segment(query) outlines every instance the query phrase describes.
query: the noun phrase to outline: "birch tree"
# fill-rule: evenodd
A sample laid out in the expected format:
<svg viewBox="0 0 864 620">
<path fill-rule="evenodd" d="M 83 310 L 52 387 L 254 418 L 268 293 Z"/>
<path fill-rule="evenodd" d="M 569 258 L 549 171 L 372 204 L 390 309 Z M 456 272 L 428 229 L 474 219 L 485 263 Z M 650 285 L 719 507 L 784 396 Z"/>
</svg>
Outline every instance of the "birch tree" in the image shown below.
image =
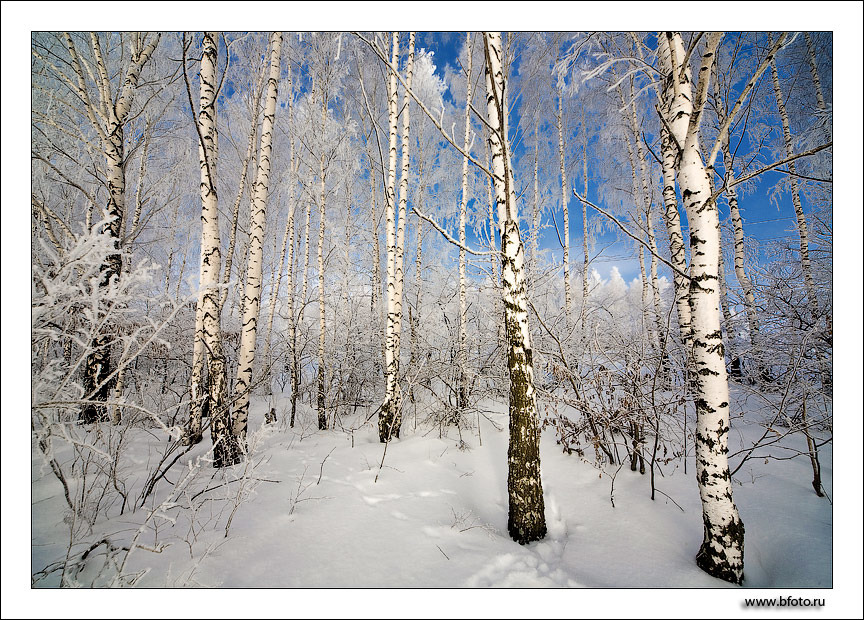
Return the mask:
<svg viewBox="0 0 864 620">
<path fill-rule="evenodd" d="M 228 295 L 228 285 L 231 279 L 236 242 L 240 208 L 243 196 L 250 163 L 255 159 L 256 147 L 259 123 L 260 103 L 264 88 L 265 72 L 263 68 L 259 74 L 258 81 L 254 89 L 252 99 L 250 128 L 245 155 L 242 162 L 236 196 L 232 208 L 232 214 L 229 239 L 222 282 L 223 287 L 220 294 L 220 308 L 223 308 Z"/>
<path fill-rule="evenodd" d="M 501 34 L 497 32 L 484 33 L 485 72 L 490 149 L 492 154 L 492 169 L 501 238 L 502 292 L 505 310 L 504 316 L 508 345 L 507 359 L 510 378 L 509 408 L 510 416 L 510 438 L 508 450 L 508 531 L 513 539 L 521 544 L 544 538 L 546 531 L 543 493 L 540 475 L 539 428 L 533 377 L 533 356 L 528 325 L 526 282 L 524 268 L 524 250 L 519 231 L 515 184 L 508 142 L 508 114 Z"/>
<path fill-rule="evenodd" d="M 282 241 L 278 266 L 274 271 L 274 278 L 271 291 L 265 340 L 265 358 L 270 353 L 273 323 L 284 269 L 286 262 L 286 251 L 288 267 L 285 288 L 288 292 L 287 300 L 288 308 L 287 314 L 289 323 L 288 327 L 289 333 L 288 338 L 289 346 L 292 347 L 295 339 L 294 308 L 294 275 L 293 271 L 295 239 L 296 180 L 298 160 L 295 153 L 295 143 L 293 130 L 289 130 L 289 157 L 288 184 L 289 188 L 288 209 L 288 217 Z M 293 88 L 290 61 L 287 67 L 288 97 L 288 123 L 290 128 L 293 120 Z M 293 358 L 293 350 L 289 357 Z"/>
<path fill-rule="evenodd" d="M 221 266 L 221 242 L 219 232 L 219 218 L 216 182 L 218 147 L 217 121 L 217 97 L 218 35 L 214 32 L 205 32 L 203 36 L 200 75 L 200 94 L 196 128 L 199 139 L 200 189 L 202 204 L 202 226 L 198 308 L 203 317 L 201 330 L 195 334 L 194 359 L 206 355 L 208 376 L 208 408 L 210 413 L 214 466 L 218 468 L 229 466 L 238 462 L 241 455 L 231 424 L 230 407 L 226 397 L 228 389 L 225 356 L 223 350 L 218 285 Z M 201 434 L 200 410 L 192 410 L 189 435 Z M 200 381 L 193 380 L 192 403 L 199 401 L 197 392 Z M 193 358 L 193 368 L 200 366 Z"/>
<path fill-rule="evenodd" d="M 691 259 L 689 300 L 691 311 L 696 390 L 695 398 L 697 413 L 696 445 L 697 477 L 703 509 L 704 539 L 696 558 L 698 566 L 713 576 L 739 584 L 743 577 L 744 527 L 734 503 L 728 464 L 729 392 L 721 330 L 718 269 L 720 250 L 719 218 L 716 203 L 712 200 L 709 180 L 699 147 L 699 129 L 714 56 L 721 39 L 720 33 L 711 33 L 703 53 L 696 92 L 692 91 L 689 67 L 681 64 L 687 54 L 680 33 L 658 34 L 659 53 L 663 83 L 662 115 L 677 148 L 676 172 L 689 222 Z"/>
<path fill-rule="evenodd" d="M 800 260 L 803 273 L 806 293 L 813 324 L 822 323 L 823 319 L 819 307 L 813 275 L 809 247 L 809 238 L 807 218 L 803 208 L 798 184 L 796 166 L 794 160 L 787 163 L 792 197 L 799 237 L 799 246 Z M 787 158 L 794 157 L 794 147 L 790 124 L 780 83 L 776 62 L 772 57 L 771 66 L 771 77 L 778 111 L 781 119 L 784 147 Z M 820 357 L 818 362 L 823 388 L 827 389 L 831 384 L 831 374 L 824 359 Z M 769 33 L 769 46 L 774 42 Z M 828 323 L 825 330 L 830 332 Z"/>
<path fill-rule="evenodd" d="M 281 32 L 273 32 L 270 37 L 270 66 L 265 107 L 261 130 L 261 139 L 258 164 L 250 212 L 250 247 L 247 265 L 247 275 L 243 303 L 243 313 L 234 400 L 235 404 L 232 431 L 240 448 L 245 451 L 245 440 L 248 421 L 249 402 L 255 358 L 256 341 L 262 286 L 263 242 L 265 233 L 266 213 L 272 158 L 272 144 L 279 82 L 282 38 Z"/>
<path fill-rule="evenodd" d="M 467 316 L 466 293 L 466 252 L 465 248 L 466 240 L 466 216 L 468 197 L 468 158 L 463 156 L 462 171 L 461 196 L 459 215 L 459 240 L 460 244 L 459 253 L 459 331 L 458 364 L 459 368 L 457 406 L 460 417 L 468 404 L 467 383 Z M 472 82 L 473 56 L 472 33 L 468 32 L 466 36 L 466 46 L 468 57 L 468 62 L 466 78 L 466 100 L 464 118 L 464 134 L 463 149 L 466 153 L 470 150 L 471 134 L 470 118 L 472 99 Z"/>
<path fill-rule="evenodd" d="M 122 270 L 121 242 L 126 208 L 126 160 L 124 131 L 131 111 L 142 70 L 152 56 L 161 38 L 161 33 L 153 36 L 136 32 L 128 36 L 129 57 L 118 84 L 113 83 L 114 73 L 109 69 L 99 35 L 94 32 L 88 34 L 91 59 L 87 59 L 79 53 L 78 46 L 70 33 L 64 31 L 63 38 L 69 57 L 62 60 L 73 72 L 69 75 L 57 67 L 51 58 L 34 49 L 32 54 L 52 71 L 78 100 L 98 141 L 104 161 L 104 175 L 108 196 L 105 212 L 109 220 L 103 232 L 113 239 L 117 252 L 108 256 L 103 268 L 100 286 L 104 288 L 112 278 L 120 278 Z M 84 366 L 84 382 L 85 398 L 91 400 L 81 409 L 80 418 L 85 424 L 107 419 L 106 407 L 97 403 L 107 401 L 112 389 L 111 334 L 101 333 L 92 340 Z M 88 210 L 88 225 L 92 217 L 92 210 Z"/>
<path fill-rule="evenodd" d="M 323 143 L 326 132 L 327 120 L 327 107 L 328 99 L 326 91 L 322 84 L 321 95 L 321 130 L 322 146 L 319 158 L 319 193 L 318 197 L 319 217 L 319 228 L 317 248 L 318 290 L 319 333 L 318 344 L 317 393 L 317 414 L 319 431 L 327 428 L 325 377 L 326 310 L 325 299 L 324 247 L 326 220 L 326 203 L 327 199 L 326 184 L 326 164 L 327 158 Z"/>
<path fill-rule="evenodd" d="M 389 144 L 390 148 L 387 187 L 386 223 L 388 252 L 387 257 L 387 302 L 386 357 L 385 361 L 386 383 L 385 399 L 379 417 L 379 439 L 384 444 L 394 436 L 399 438 L 402 415 L 402 400 L 399 376 L 400 340 L 404 278 L 403 264 L 408 175 L 410 148 L 409 136 L 410 126 L 410 91 L 413 72 L 415 33 L 410 33 L 408 57 L 406 65 L 406 89 L 401 110 L 403 115 L 402 138 L 402 156 L 399 192 L 398 227 L 396 220 L 395 187 L 397 106 L 398 96 L 395 69 L 399 60 L 398 33 L 393 32 L 392 58 L 389 82 L 388 114 L 390 134 Z"/>
<path fill-rule="evenodd" d="M 720 130 L 706 162 L 702 159 L 699 136 L 715 56 L 722 37 L 722 33 L 709 33 L 703 52 L 696 87 L 693 92 L 687 52 L 679 32 L 658 33 L 658 51 L 662 81 L 660 109 L 663 121 L 676 147 L 675 169 L 689 223 L 691 256 L 689 300 L 691 311 L 697 421 L 696 436 L 697 479 L 703 509 L 704 539 L 696 558 L 698 566 L 713 576 L 735 583 L 742 583 L 744 527 L 732 497 L 731 478 L 728 465 L 729 390 L 721 328 L 719 268 L 721 247 L 718 210 L 708 174 L 729 126 L 782 42 L 773 47 L 747 83 Z"/>
<path fill-rule="evenodd" d="M 761 344 L 759 340 L 760 327 L 756 309 L 754 287 L 745 267 L 745 236 L 735 183 L 734 160 L 727 135 L 723 136 L 721 144 L 724 172 L 724 191 L 730 211 L 730 217 L 733 227 L 734 251 L 734 271 L 743 294 L 744 305 L 748 323 L 751 348 L 751 355 L 755 360 L 757 374 L 761 377 L 765 378 L 765 371 L 761 358 Z M 728 101 L 720 95 L 715 103 L 715 107 L 719 124 L 723 124 L 728 113 Z M 719 83 L 719 78 L 715 83 L 715 91 Z"/>
<path fill-rule="evenodd" d="M 558 146 L 560 170 L 563 223 L 563 263 L 565 306 L 565 313 L 568 330 L 572 324 L 572 296 L 570 282 L 569 250 L 570 246 L 568 198 L 565 153 L 564 129 L 563 90 L 559 84 L 557 88 L 558 110 L 556 118 L 558 134 Z"/>
</svg>

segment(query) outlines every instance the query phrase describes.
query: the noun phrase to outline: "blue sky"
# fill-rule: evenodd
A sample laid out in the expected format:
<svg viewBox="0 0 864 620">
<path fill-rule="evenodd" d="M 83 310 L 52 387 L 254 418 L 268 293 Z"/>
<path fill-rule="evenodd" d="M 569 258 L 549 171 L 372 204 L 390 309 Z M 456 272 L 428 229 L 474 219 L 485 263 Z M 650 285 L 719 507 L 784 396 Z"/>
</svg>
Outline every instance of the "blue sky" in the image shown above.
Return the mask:
<svg viewBox="0 0 864 620">
<path fill-rule="evenodd" d="M 747 237 L 759 242 L 766 242 L 785 239 L 797 244 L 796 221 L 791 199 L 788 193 L 784 194 L 779 201 L 772 202 L 769 197 L 771 191 L 785 174 L 770 170 L 759 177 L 754 190 L 745 195 L 739 191 L 739 203 Z M 592 261 L 592 265 L 604 278 L 608 277 L 613 266 L 617 266 L 623 278 L 628 282 L 639 277 L 637 250 L 633 242 L 615 241 L 623 235 L 612 231 L 598 237 L 592 255 L 600 248 L 605 248 L 601 256 Z M 418 46 L 434 51 L 435 64 L 442 75 L 446 65 L 454 65 L 464 39 L 461 32 L 418 33 Z M 582 217 L 580 204 L 577 199 L 569 197 L 571 261 L 581 262 Z M 549 215 L 545 214 L 543 223 L 549 226 L 541 239 L 541 249 L 550 249 L 560 261 L 562 252 Z M 655 222 L 658 244 L 668 243 L 662 219 L 657 215 Z M 720 198 L 719 205 L 722 226 L 729 228 L 729 210 L 724 198 Z M 588 218 L 604 218 L 599 213 L 589 209 Z M 574 179 L 569 179 L 570 187 L 575 182 L 581 184 L 581 173 Z M 597 197 L 589 187 L 589 200 L 596 201 Z M 562 225 L 560 208 L 556 214 L 558 225 Z M 517 179 L 517 185 L 523 186 L 527 181 Z M 805 213 L 811 207 L 804 201 Z M 525 216 L 526 202 L 521 207 Z M 511 119 L 511 127 L 515 126 L 516 121 Z M 661 264 L 661 274 L 666 269 Z M 728 235 L 729 230 L 724 230 L 724 235 Z M 589 168 L 589 178 L 593 175 Z"/>
</svg>

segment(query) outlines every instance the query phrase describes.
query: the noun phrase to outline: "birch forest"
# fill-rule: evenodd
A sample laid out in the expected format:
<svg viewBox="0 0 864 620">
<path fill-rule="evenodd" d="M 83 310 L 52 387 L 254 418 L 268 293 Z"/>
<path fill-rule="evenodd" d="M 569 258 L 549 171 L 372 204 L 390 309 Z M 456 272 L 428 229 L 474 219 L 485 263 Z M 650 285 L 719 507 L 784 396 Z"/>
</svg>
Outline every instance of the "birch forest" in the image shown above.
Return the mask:
<svg viewBox="0 0 864 620">
<path fill-rule="evenodd" d="M 31 588 L 99 587 L 674 588 L 781 588 L 788 606 L 831 606 L 837 531 L 833 528 L 833 114 L 833 32 L 657 32 L 34 32 L 30 33 Z M 728 602 L 734 616 L 746 603 L 741 592 Z"/>
</svg>

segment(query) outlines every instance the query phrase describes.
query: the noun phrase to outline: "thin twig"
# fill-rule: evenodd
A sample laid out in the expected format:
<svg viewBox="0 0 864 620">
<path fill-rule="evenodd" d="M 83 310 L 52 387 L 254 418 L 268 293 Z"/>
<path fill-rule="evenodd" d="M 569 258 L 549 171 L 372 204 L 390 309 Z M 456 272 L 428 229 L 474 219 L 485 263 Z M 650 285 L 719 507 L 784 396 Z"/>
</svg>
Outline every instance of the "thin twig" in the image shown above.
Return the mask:
<svg viewBox="0 0 864 620">
<path fill-rule="evenodd" d="M 611 220 L 627 235 L 645 247 L 649 253 L 673 270 L 677 274 L 685 278 L 689 281 L 691 277 L 654 251 L 652 249 L 648 243 L 642 240 L 629 231 L 623 224 L 612 215 L 579 195 L 577 191 L 573 188 L 573 193 L 576 198 L 593 208 Z"/>
<path fill-rule="evenodd" d="M 318 480 L 317 479 L 316 485 L 320 484 L 323 474 L 323 466 L 327 459 L 330 455 L 335 449 L 335 445 L 325 457 L 323 461 L 321 463 Z"/>
</svg>

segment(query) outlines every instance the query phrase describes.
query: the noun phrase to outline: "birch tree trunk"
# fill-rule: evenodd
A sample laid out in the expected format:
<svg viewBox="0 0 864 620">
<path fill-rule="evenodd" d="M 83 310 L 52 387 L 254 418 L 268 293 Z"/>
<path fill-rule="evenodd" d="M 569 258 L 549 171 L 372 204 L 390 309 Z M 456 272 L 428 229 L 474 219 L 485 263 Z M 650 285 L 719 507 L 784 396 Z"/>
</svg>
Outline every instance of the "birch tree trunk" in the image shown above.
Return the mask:
<svg viewBox="0 0 864 620">
<path fill-rule="evenodd" d="M 302 328 L 304 321 L 305 309 L 307 304 L 308 286 L 309 248 L 312 204 L 307 199 L 306 204 L 305 222 L 303 235 L 304 241 L 304 252 L 300 303 L 295 332 L 295 339 L 298 330 Z M 292 428 L 296 413 L 296 407 L 302 380 L 302 366 L 296 339 L 292 347 L 294 351 L 292 385 L 291 412 Z"/>
<path fill-rule="evenodd" d="M 199 340 L 207 353 L 208 385 L 208 408 L 210 413 L 214 466 L 220 468 L 235 464 L 240 459 L 240 451 L 231 429 L 229 405 L 227 401 L 227 377 L 222 341 L 218 286 L 221 263 L 221 254 L 218 215 L 218 199 L 216 189 L 217 149 L 217 89 L 216 68 L 218 64 L 218 34 L 213 32 L 205 32 L 203 38 L 203 51 L 200 73 L 200 107 L 197 120 L 199 137 L 199 160 L 201 173 L 202 223 L 199 306 L 202 313 L 202 324 L 201 333 L 196 335 L 196 346 Z M 190 423 L 191 432 L 200 431 L 200 417 Z"/>
<path fill-rule="evenodd" d="M 263 79 L 265 74 L 263 70 L 259 75 L 258 82 L 255 88 L 252 107 L 251 124 L 247 145 L 246 153 L 243 160 L 236 197 L 232 207 L 231 229 L 222 282 L 223 287 L 220 293 L 220 309 L 223 308 L 228 294 L 228 285 L 230 281 L 236 242 L 236 235 L 239 217 L 239 212 L 246 181 L 249 165 L 252 160 L 257 140 L 258 121 L 260 102 L 263 91 Z"/>
<path fill-rule="evenodd" d="M 630 121 L 635 147 L 636 160 L 639 165 L 639 176 L 641 183 L 642 195 L 642 204 L 646 220 L 646 234 L 651 252 L 650 266 L 651 310 L 653 321 L 653 336 L 651 343 L 658 355 L 660 354 L 660 344 L 663 340 L 664 327 L 660 307 L 660 295 L 659 291 L 656 238 L 653 225 L 651 191 L 649 185 L 649 174 L 647 168 L 645 153 L 640 138 L 635 102 L 630 104 Z M 630 91 L 632 97 L 634 92 L 633 77 L 630 77 Z"/>
<path fill-rule="evenodd" d="M 100 287 L 105 287 L 114 278 L 120 278 L 122 270 L 121 242 L 126 205 L 124 130 L 131 108 L 141 72 L 158 45 L 161 34 L 144 46 L 145 39 L 138 33 L 131 37 L 130 56 L 120 88 L 113 94 L 108 70 L 97 33 L 89 34 L 96 74 L 91 71 L 89 64 L 82 63 L 75 44 L 69 32 L 64 35 L 76 81 L 68 83 L 80 99 L 92 127 L 99 138 L 105 160 L 105 176 L 108 192 L 106 215 L 110 219 L 103 232 L 111 237 L 116 252 L 109 255 L 101 269 Z M 113 389 L 110 345 L 113 339 L 109 333 L 99 333 L 92 340 L 84 365 L 83 380 L 84 396 L 89 402 L 80 410 L 79 419 L 86 424 L 108 419 L 108 413 L 105 406 L 97 403 L 107 401 Z M 91 101 L 85 73 L 85 68 L 98 93 L 98 101 Z M 93 217 L 88 214 L 88 229 Z"/>
<path fill-rule="evenodd" d="M 559 106 L 557 116 L 557 125 L 559 141 L 559 157 L 561 180 L 563 223 L 563 258 L 565 305 L 565 313 L 568 335 L 572 325 L 572 295 L 570 285 L 569 268 L 569 217 L 565 154 L 565 146 L 563 132 L 563 94 L 559 87 L 558 92 Z"/>
<path fill-rule="evenodd" d="M 399 406 L 398 359 L 396 355 L 394 330 L 396 306 L 395 260 L 396 242 L 396 216 L 395 187 L 398 129 L 398 98 L 396 69 L 399 61 L 399 32 L 392 32 L 392 52 L 388 86 L 389 153 L 386 192 L 385 218 L 387 254 L 386 312 L 385 333 L 385 396 L 379 416 L 379 438 L 382 444 L 390 440 L 396 412 Z"/>
<path fill-rule="evenodd" d="M 395 134 L 397 109 L 396 75 L 391 73 L 390 82 L 391 86 L 389 107 L 390 123 L 390 168 L 388 178 L 388 306 L 387 326 L 388 330 L 387 357 L 387 389 L 379 418 L 379 438 L 382 443 L 400 435 L 402 416 L 402 400 L 399 376 L 400 340 L 402 313 L 402 297 L 404 285 L 403 263 L 408 174 L 410 150 L 409 134 L 410 124 L 410 96 L 408 92 L 412 84 L 415 37 L 413 31 L 409 37 L 409 49 L 406 67 L 406 91 L 403 99 L 402 156 L 399 190 L 398 226 L 394 231 L 392 213 L 395 209 L 395 191 L 389 185 L 395 181 L 396 138 Z M 393 66 L 398 67 L 398 33 L 393 33 Z M 391 252 L 390 247 L 391 237 L 395 237 Z"/>
<path fill-rule="evenodd" d="M 535 135 L 534 153 L 533 188 L 533 203 L 531 223 L 531 229 L 529 241 L 530 256 L 530 260 L 528 272 L 528 281 L 529 291 L 533 291 L 533 287 L 536 281 L 538 266 L 539 234 L 540 217 L 539 196 L 539 112 L 535 118 L 534 136 Z"/>
<path fill-rule="evenodd" d="M 287 254 L 288 269 L 286 287 L 289 292 L 288 299 L 289 311 L 289 342 L 293 341 L 290 334 L 293 329 L 293 275 L 292 271 L 293 259 L 293 243 L 289 244 L 289 240 L 293 242 L 294 235 L 295 195 L 296 162 L 294 134 L 292 130 L 289 136 L 290 165 L 288 182 L 289 188 L 288 211 L 288 218 L 281 246 L 278 268 L 274 272 L 274 280 L 271 291 L 266 332 L 264 342 L 264 358 L 268 358 L 271 345 L 272 330 L 276 306 L 281 285 L 281 281 Z M 293 108 L 292 104 L 293 88 L 289 61 L 287 74 L 288 84 L 288 120 L 290 128 L 293 121 Z"/>
<path fill-rule="evenodd" d="M 735 177 L 733 167 L 733 161 L 729 146 L 728 138 L 724 138 L 722 148 L 725 173 L 725 192 L 730 211 L 730 217 L 733 225 L 734 245 L 734 268 L 736 276 L 744 296 L 744 303 L 748 324 L 751 349 L 750 355 L 754 359 L 757 375 L 767 380 L 760 344 L 760 331 L 752 282 L 745 269 L 745 246 L 743 224 L 738 204 L 737 193 L 734 187 Z"/>
<path fill-rule="evenodd" d="M 281 32 L 273 32 L 270 38 L 270 69 L 265 107 L 261 131 L 259 158 L 250 211 L 250 246 L 244 295 L 243 312 L 234 401 L 235 407 L 232 431 L 241 450 L 245 452 L 249 405 L 255 359 L 256 339 L 262 289 L 263 247 L 266 219 L 266 209 L 269 190 L 272 159 L 272 143 L 279 83 L 282 36 Z"/>
<path fill-rule="evenodd" d="M 692 346 L 692 329 L 689 299 L 689 282 L 687 276 L 686 252 L 681 225 L 675 186 L 675 170 L 676 150 L 671 137 L 665 126 L 661 126 L 661 148 L 662 158 L 661 162 L 663 181 L 664 221 L 669 239 L 670 256 L 671 262 L 676 268 L 673 272 L 673 284 L 680 339 L 685 355 L 685 381 L 688 386 L 693 379 Z"/>
<path fill-rule="evenodd" d="M 376 184 L 374 174 L 370 173 L 370 189 L 372 216 L 371 221 L 372 241 L 373 245 L 372 288 L 371 310 L 373 315 L 373 319 L 377 319 L 378 330 L 386 331 L 386 321 L 383 314 L 384 310 L 381 300 L 381 291 L 382 287 L 378 219 L 376 212 Z M 375 366 L 376 371 L 380 371 L 381 361 L 384 361 L 386 375 L 386 337 L 380 339 L 380 358 L 376 359 Z M 370 171 L 372 165 L 370 156 Z"/>
<path fill-rule="evenodd" d="M 658 33 L 658 39 L 663 85 L 662 114 L 678 147 L 677 174 L 690 226 L 691 252 L 691 279 L 689 297 L 692 324 L 696 386 L 695 396 L 697 415 L 696 442 L 697 477 L 703 511 L 704 539 L 696 558 L 697 564 L 710 575 L 735 583 L 741 583 L 743 576 L 744 527 L 733 500 L 731 480 L 728 466 L 729 394 L 720 319 L 718 270 L 720 255 L 719 217 L 716 204 L 712 201 L 709 179 L 699 148 L 699 128 L 715 53 L 721 38 L 719 33 L 709 34 L 701 65 L 695 96 L 691 88 L 689 68 L 678 65 L 685 57 L 685 48 L 680 33 Z"/>
<path fill-rule="evenodd" d="M 813 82 L 815 95 L 817 100 L 817 105 L 820 110 L 826 110 L 826 104 L 821 86 L 821 82 L 816 62 L 814 48 L 809 32 L 803 32 L 808 51 L 808 60 L 811 72 L 811 77 Z M 826 136 L 826 142 L 830 140 L 830 136 Z"/>
<path fill-rule="evenodd" d="M 742 362 L 738 350 L 736 339 L 734 335 L 730 333 L 734 328 L 733 320 L 728 301 L 728 289 L 725 278 L 725 268 L 723 256 L 721 251 L 719 258 L 718 265 L 718 276 L 720 295 L 720 306 L 723 319 L 723 324 L 727 326 L 727 341 L 725 353 L 730 360 L 730 374 L 736 378 L 741 378 L 743 374 Z"/>
<path fill-rule="evenodd" d="M 816 293 L 809 250 L 809 237 L 807 219 L 803 209 L 797 179 L 795 162 L 790 160 L 787 164 L 792 196 L 799 236 L 799 251 L 805 286 L 813 326 L 823 322 Z M 780 85 L 776 62 L 772 59 L 771 64 L 772 82 L 783 131 L 784 144 L 787 157 L 791 157 L 795 154 L 789 119 Z M 825 360 L 820 356 L 818 360 L 818 364 L 823 389 L 829 390 L 832 382 L 831 372 Z M 769 46 L 773 39 L 769 33 Z"/>
<path fill-rule="evenodd" d="M 490 257 L 492 280 L 492 284 L 495 289 L 499 288 L 501 284 L 499 270 L 499 263 L 495 256 L 496 248 L 496 231 L 495 220 L 496 200 L 494 194 L 494 179 L 490 177 L 487 186 L 487 196 L 489 231 L 490 250 L 492 253 Z M 492 157 L 490 132 L 487 127 L 486 134 L 486 141 L 487 145 L 486 154 L 486 168 L 491 170 L 492 161 Z M 502 326 L 499 322 L 496 336 L 498 344 L 502 348 L 506 347 L 506 326 Z M 503 308 L 501 308 L 501 299 L 496 290 L 496 295 L 493 296 L 495 309 L 494 315 L 499 317 L 503 315 Z"/>
<path fill-rule="evenodd" d="M 508 531 L 515 541 L 523 544 L 544 538 L 546 531 L 543 493 L 540 474 L 539 427 L 533 380 L 533 359 L 528 324 L 524 253 L 518 225 L 518 213 L 508 139 L 508 110 L 506 98 L 506 84 L 502 64 L 503 55 L 500 32 L 484 33 L 488 122 L 491 130 L 489 136 L 495 194 L 501 233 L 502 289 L 508 345 L 510 436 L 508 451 Z"/>
<path fill-rule="evenodd" d="M 647 336 L 647 343 L 652 350 L 657 351 L 657 336 L 655 332 L 654 323 L 649 317 L 649 287 L 644 260 L 643 246 L 640 244 L 638 248 L 638 258 L 640 269 L 641 299 L 641 313 L 643 330 Z M 644 194 L 640 192 L 637 170 L 637 162 L 631 137 L 625 135 L 628 156 L 631 166 L 631 176 L 635 213 L 634 220 L 641 220 L 640 212 L 645 213 Z M 620 87 L 618 93 L 621 104 L 625 107 L 626 103 Z M 638 207 L 641 201 L 643 208 Z"/>
<path fill-rule="evenodd" d="M 465 249 L 466 239 L 466 220 L 468 181 L 468 158 L 463 156 L 462 173 L 461 197 L 459 217 L 459 328 L 458 370 L 457 420 L 461 418 L 468 404 L 467 375 L 467 311 L 466 288 L 466 253 Z M 471 43 L 471 32 L 467 32 L 466 37 L 466 47 L 468 51 L 468 63 L 466 83 L 465 128 L 464 132 L 463 151 L 467 153 L 470 147 L 470 112 L 472 96 L 473 47 Z"/>
<path fill-rule="evenodd" d="M 193 347 L 193 361 L 190 384 L 191 399 L 189 426 L 183 441 L 187 443 L 191 442 L 196 443 L 201 440 L 201 429 L 203 412 L 209 410 L 209 406 L 202 398 L 202 389 L 206 357 L 204 341 L 198 338 L 203 332 L 204 310 L 200 302 L 196 307 L 196 320 L 195 341 Z M 219 310 L 220 318 L 228 293 L 228 285 L 231 275 L 239 214 L 239 209 L 245 187 L 248 165 L 252 157 L 257 135 L 258 113 L 262 89 L 263 75 L 262 71 L 255 90 L 252 119 L 246 154 L 243 161 L 237 194 L 232 210 L 231 229 L 221 288 L 219 292 Z M 169 274 L 171 256 L 169 259 Z"/>
<path fill-rule="evenodd" d="M 319 159 L 319 230 L 317 250 L 319 322 L 318 355 L 317 384 L 317 413 L 319 430 L 325 430 L 327 425 L 325 381 L 326 376 L 325 367 L 326 321 L 324 263 L 324 243 L 326 220 L 326 155 L 322 144 L 322 149 Z M 325 90 L 322 86 L 321 134 L 322 142 L 326 133 L 326 120 L 328 98 Z"/>
<path fill-rule="evenodd" d="M 413 317 L 411 321 L 411 347 L 410 368 L 415 369 L 420 362 L 419 343 L 419 335 L 421 320 L 422 276 L 423 219 L 418 217 L 416 221 L 415 289 L 415 301 Z M 417 158 L 418 166 L 418 181 L 419 189 L 417 201 L 419 211 L 423 212 L 423 200 L 426 188 L 424 180 L 424 157 L 422 124 L 418 128 L 419 158 Z M 411 401 L 415 403 L 414 387 L 412 383 L 410 394 Z M 415 411 L 415 427 L 416 425 L 416 409 Z"/>
<path fill-rule="evenodd" d="M 589 275 L 588 271 L 589 265 L 589 248 L 588 227 L 587 204 L 582 200 L 583 255 L 582 301 L 581 318 L 581 326 L 583 339 L 586 339 L 588 334 L 586 322 L 588 309 L 589 287 Z M 582 154 L 583 164 L 584 194 L 585 199 L 588 200 L 588 173 L 587 150 L 588 134 L 585 125 L 584 103 L 582 109 L 582 129 L 583 135 Z"/>
<path fill-rule="evenodd" d="M 808 49 L 808 57 L 814 89 L 817 100 L 817 106 L 819 110 L 824 112 L 827 108 L 822 89 L 821 82 L 816 62 L 814 47 L 809 32 L 804 32 L 805 41 Z M 833 339 L 833 320 L 831 312 L 826 312 L 824 316 L 825 320 L 827 335 L 829 342 Z M 824 125 L 823 138 L 826 144 L 832 140 L 831 129 L 831 125 Z M 833 179 L 833 169 L 828 177 Z M 817 491 L 821 498 L 821 491 Z"/>
</svg>

